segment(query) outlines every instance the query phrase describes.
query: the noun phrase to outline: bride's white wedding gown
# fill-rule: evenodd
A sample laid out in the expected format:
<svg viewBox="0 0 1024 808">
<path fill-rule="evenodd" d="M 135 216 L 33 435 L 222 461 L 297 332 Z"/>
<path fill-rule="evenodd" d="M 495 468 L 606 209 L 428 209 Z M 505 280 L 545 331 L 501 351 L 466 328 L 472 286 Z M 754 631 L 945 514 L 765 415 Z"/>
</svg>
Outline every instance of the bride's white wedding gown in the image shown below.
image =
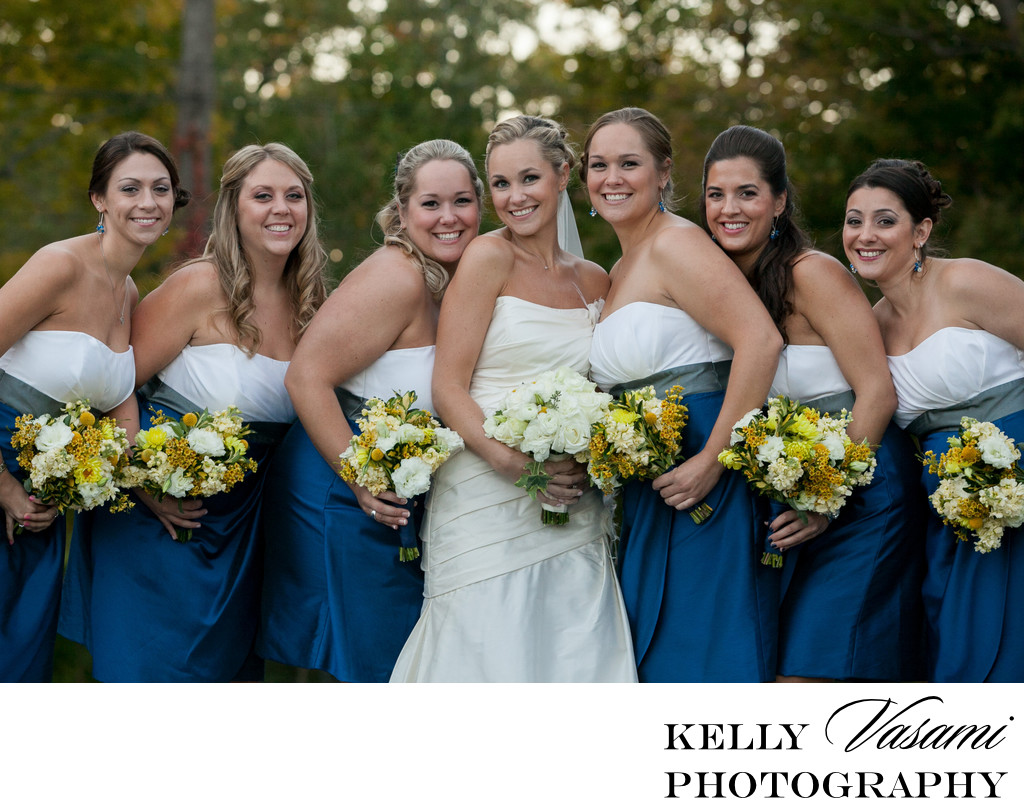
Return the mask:
<svg viewBox="0 0 1024 808">
<path fill-rule="evenodd" d="M 543 526 L 539 504 L 468 449 L 444 463 L 433 482 L 421 536 L 424 544 L 425 600 L 420 617 L 397 662 L 391 681 L 492 682 L 590 682 L 637 681 L 627 617 L 608 548 L 611 520 L 599 493 L 591 487 L 571 509 L 568 526 Z M 593 327 L 600 312 L 600 301 L 585 308 L 557 309 L 508 296 L 498 298 L 471 383 L 470 394 L 488 416 L 512 387 L 565 364 L 586 375 Z"/>
</svg>

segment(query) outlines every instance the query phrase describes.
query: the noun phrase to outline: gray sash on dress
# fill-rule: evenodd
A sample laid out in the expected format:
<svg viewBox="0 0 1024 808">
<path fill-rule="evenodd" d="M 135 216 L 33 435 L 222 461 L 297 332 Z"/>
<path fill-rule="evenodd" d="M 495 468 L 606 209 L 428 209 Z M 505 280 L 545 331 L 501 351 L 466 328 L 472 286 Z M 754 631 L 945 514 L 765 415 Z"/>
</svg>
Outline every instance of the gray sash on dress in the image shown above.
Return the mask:
<svg viewBox="0 0 1024 808">
<path fill-rule="evenodd" d="M 670 368 L 659 371 L 644 378 L 615 385 L 610 390 L 611 395 L 617 397 L 625 391 L 652 385 L 660 398 L 668 389 L 677 384 L 684 388 L 684 396 L 700 393 L 725 390 L 731 366 L 731 360 L 721 362 L 708 362 Z"/>
<path fill-rule="evenodd" d="M 355 421 L 362 414 L 362 410 L 365 404 L 368 399 L 359 397 L 342 387 L 337 387 L 335 390 L 336 397 L 343 412 L 348 420 Z"/>
<path fill-rule="evenodd" d="M 981 421 L 993 421 L 1024 409 L 1024 379 L 1016 379 L 982 392 L 967 400 L 944 408 L 924 412 L 908 425 L 907 431 L 919 437 L 938 431 L 951 431 L 959 429 L 962 416 L 969 416 Z"/>
<path fill-rule="evenodd" d="M 817 410 L 822 414 L 828 413 L 835 418 L 844 409 L 851 413 L 855 402 L 855 396 L 852 390 L 845 391 L 828 395 L 809 401 L 799 402 Z"/>
<path fill-rule="evenodd" d="M 0 400 L 19 413 L 37 416 L 45 414 L 55 416 L 62 412 L 63 408 L 67 402 L 56 400 L 37 390 L 25 382 L 10 375 L 0 369 Z"/>
</svg>

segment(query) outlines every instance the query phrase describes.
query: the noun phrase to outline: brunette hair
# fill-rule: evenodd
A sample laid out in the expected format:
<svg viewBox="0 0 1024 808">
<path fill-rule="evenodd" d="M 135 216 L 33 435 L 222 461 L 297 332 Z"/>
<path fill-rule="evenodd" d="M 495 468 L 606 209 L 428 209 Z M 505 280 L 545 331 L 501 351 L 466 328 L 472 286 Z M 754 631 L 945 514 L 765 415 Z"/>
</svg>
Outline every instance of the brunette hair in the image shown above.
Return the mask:
<svg viewBox="0 0 1024 808">
<path fill-rule="evenodd" d="M 167 149 L 157 140 L 147 135 L 132 130 L 113 136 L 100 146 L 94 158 L 91 177 L 88 188 L 90 194 L 104 194 L 112 174 L 117 165 L 131 154 L 138 152 L 151 154 L 161 162 L 167 170 L 174 193 L 173 211 L 187 205 L 191 198 L 191 193 L 180 185 L 179 173 L 175 161 Z"/>
</svg>

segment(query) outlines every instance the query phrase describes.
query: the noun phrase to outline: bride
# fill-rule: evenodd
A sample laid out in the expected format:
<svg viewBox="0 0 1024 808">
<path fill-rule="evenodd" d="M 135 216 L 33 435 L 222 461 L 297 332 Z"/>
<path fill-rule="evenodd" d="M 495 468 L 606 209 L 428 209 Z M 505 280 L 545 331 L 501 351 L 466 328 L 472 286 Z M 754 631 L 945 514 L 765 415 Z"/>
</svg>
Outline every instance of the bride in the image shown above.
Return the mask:
<svg viewBox="0 0 1024 808">
<path fill-rule="evenodd" d="M 553 478 L 537 499 L 555 505 L 570 504 L 570 522 L 564 526 L 543 526 L 540 505 L 514 484 L 530 458 L 486 436 L 481 424 L 513 386 L 564 365 L 586 374 L 592 331 L 610 281 L 599 266 L 561 250 L 558 243 L 557 212 L 575 158 L 562 127 L 546 119 L 522 115 L 496 125 L 489 138 L 485 163 L 494 207 L 505 227 L 476 239 L 467 249 L 442 306 L 432 393 L 440 417 L 463 436 L 468 449 L 443 465 L 434 481 L 421 535 L 424 542 L 425 599 L 422 613 L 398 660 L 391 681 L 636 681 L 628 623 L 607 545 L 610 520 L 597 491 L 586 486 L 584 468 L 571 460 L 549 461 L 544 468 Z"/>
</svg>

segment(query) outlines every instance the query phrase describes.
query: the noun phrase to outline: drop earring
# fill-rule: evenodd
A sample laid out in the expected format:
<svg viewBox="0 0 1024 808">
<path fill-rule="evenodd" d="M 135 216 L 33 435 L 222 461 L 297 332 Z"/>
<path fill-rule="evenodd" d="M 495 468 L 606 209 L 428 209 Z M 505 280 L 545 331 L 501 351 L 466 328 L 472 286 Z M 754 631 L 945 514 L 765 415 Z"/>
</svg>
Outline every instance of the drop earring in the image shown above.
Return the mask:
<svg viewBox="0 0 1024 808">
<path fill-rule="evenodd" d="M 663 200 L 664 188 L 659 188 L 659 200 L 658 204 L 659 212 L 663 213 L 667 211 Z"/>
<path fill-rule="evenodd" d="M 96 231 L 101 234 L 105 234 L 104 219 L 104 215 L 103 211 L 100 211 L 99 216 L 99 221 L 96 227 Z"/>
<path fill-rule="evenodd" d="M 849 263 L 849 268 L 852 274 L 856 275 L 859 273 L 853 264 L 854 263 Z"/>
<path fill-rule="evenodd" d="M 778 216 L 773 218 L 772 225 L 769 238 L 772 241 L 776 240 L 779 234 L 779 231 L 777 226 L 778 222 Z"/>
<path fill-rule="evenodd" d="M 597 213 L 596 209 L 592 206 L 588 212 L 590 217 L 596 217 Z"/>
<path fill-rule="evenodd" d="M 915 262 L 912 269 L 913 273 L 920 273 L 922 270 L 922 264 L 920 254 L 920 245 L 915 244 Z"/>
</svg>

